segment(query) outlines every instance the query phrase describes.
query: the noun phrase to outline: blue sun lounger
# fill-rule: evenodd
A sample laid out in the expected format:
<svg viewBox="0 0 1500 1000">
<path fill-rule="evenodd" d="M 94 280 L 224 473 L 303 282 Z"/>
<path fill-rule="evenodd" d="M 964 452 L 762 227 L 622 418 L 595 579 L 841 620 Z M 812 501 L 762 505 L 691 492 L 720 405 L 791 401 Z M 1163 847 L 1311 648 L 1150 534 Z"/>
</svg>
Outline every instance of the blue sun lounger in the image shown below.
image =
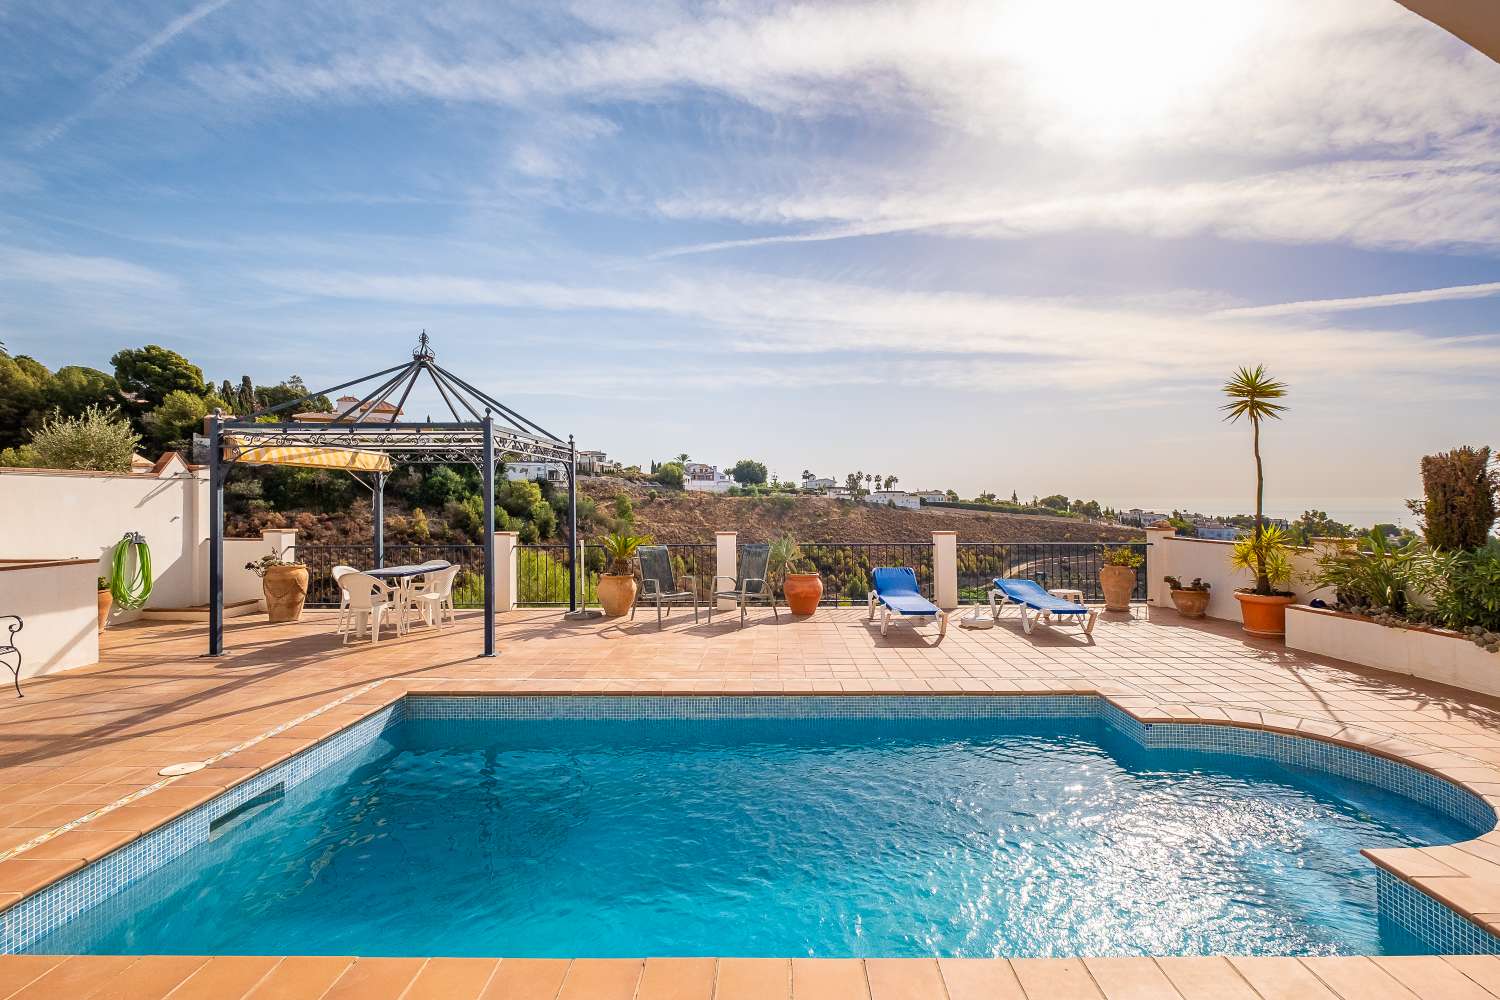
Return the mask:
<svg viewBox="0 0 1500 1000">
<path fill-rule="evenodd" d="M 1081 604 L 1054 596 L 1033 580 L 996 578 L 988 595 L 993 619 L 998 622 L 1001 609 L 1009 605 L 1019 606 L 1024 632 L 1029 635 L 1037 622 L 1050 626 L 1054 616 L 1076 618 L 1085 635 L 1091 636 L 1098 612 Z M 1029 612 L 1035 612 L 1034 618 Z"/>
<path fill-rule="evenodd" d="M 939 623 L 939 639 L 945 636 L 949 616 L 920 593 L 914 571 L 908 567 L 881 567 L 874 569 L 872 580 L 875 588 L 868 593 L 869 620 L 874 621 L 878 604 L 882 611 L 880 634 L 886 636 L 892 613 L 903 617 L 922 618 L 936 618 Z"/>
</svg>

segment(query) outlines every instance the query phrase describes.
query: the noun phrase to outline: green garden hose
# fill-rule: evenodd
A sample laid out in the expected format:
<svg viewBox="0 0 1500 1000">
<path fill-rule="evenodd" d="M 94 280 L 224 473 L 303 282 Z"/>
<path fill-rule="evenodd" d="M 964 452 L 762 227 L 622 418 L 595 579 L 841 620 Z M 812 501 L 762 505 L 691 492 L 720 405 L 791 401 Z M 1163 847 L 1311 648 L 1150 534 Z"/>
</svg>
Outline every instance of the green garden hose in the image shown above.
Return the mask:
<svg viewBox="0 0 1500 1000">
<path fill-rule="evenodd" d="M 116 546 L 113 553 L 110 589 L 116 608 L 139 609 L 145 604 L 151 593 L 153 584 L 150 551 L 143 536 L 138 533 L 127 533 Z M 134 574 L 127 576 L 126 565 L 128 554 L 133 547 L 136 554 Z"/>
</svg>

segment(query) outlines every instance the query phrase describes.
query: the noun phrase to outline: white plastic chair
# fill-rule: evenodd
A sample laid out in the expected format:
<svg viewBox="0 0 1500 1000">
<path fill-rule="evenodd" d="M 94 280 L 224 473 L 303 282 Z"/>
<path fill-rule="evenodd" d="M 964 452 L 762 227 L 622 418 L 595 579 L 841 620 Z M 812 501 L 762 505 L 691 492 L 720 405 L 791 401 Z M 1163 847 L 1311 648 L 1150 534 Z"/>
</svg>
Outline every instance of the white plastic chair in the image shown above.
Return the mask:
<svg viewBox="0 0 1500 1000">
<path fill-rule="evenodd" d="M 349 595 L 341 582 L 346 575 L 359 572 L 355 567 L 344 565 L 335 565 L 331 571 L 331 575 L 340 592 L 338 631 L 341 635 L 347 629 L 349 618 Z"/>
<path fill-rule="evenodd" d="M 452 566 L 427 575 L 423 583 L 413 585 L 407 592 L 407 599 L 411 608 L 419 613 L 428 624 L 441 628 L 445 610 L 450 624 L 457 624 L 452 592 L 460 566 Z"/>
<path fill-rule="evenodd" d="M 340 581 L 349 602 L 347 612 L 351 620 L 351 627 L 343 632 L 343 644 L 348 644 L 351 633 L 357 636 L 363 633 L 368 622 L 371 644 L 377 643 L 386 612 L 395 612 L 398 635 L 403 631 L 402 626 L 403 619 L 400 606 L 395 600 L 385 581 L 356 571 L 344 574 Z"/>
</svg>

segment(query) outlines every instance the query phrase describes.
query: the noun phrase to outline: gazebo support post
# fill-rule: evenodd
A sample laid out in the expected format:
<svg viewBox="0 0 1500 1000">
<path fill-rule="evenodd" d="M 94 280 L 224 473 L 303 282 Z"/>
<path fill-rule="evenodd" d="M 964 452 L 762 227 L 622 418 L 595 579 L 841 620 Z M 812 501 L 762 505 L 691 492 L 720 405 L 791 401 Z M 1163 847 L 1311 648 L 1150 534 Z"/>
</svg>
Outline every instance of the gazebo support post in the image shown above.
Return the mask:
<svg viewBox="0 0 1500 1000">
<path fill-rule="evenodd" d="M 483 519 L 484 545 L 484 657 L 495 656 L 495 600 L 494 533 L 495 477 L 494 418 L 487 409 L 483 421 L 483 496 L 484 514 Z"/>
<path fill-rule="evenodd" d="M 373 563 L 376 568 L 384 568 L 384 490 L 388 474 L 377 471 L 374 475 L 374 484 L 372 492 L 373 540 Z"/>
<path fill-rule="evenodd" d="M 569 508 L 568 537 L 571 550 L 569 559 L 570 613 L 578 611 L 578 564 L 583 555 L 578 536 L 576 501 L 577 497 L 577 474 L 576 449 L 573 435 L 569 434 L 568 492 Z"/>
<path fill-rule="evenodd" d="M 222 656 L 223 648 L 224 523 L 223 490 L 224 480 L 227 470 L 222 463 L 220 417 L 217 412 L 208 418 L 209 474 L 209 530 L 210 536 L 209 559 L 209 656 Z"/>
</svg>

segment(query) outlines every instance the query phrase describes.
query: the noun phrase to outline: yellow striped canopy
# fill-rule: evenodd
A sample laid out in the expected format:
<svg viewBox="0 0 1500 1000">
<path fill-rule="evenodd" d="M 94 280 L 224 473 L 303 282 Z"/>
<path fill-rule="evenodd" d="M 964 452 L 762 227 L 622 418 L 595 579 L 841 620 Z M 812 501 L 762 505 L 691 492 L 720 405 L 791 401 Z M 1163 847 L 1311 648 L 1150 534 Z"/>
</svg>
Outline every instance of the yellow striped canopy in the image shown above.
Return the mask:
<svg viewBox="0 0 1500 1000">
<path fill-rule="evenodd" d="M 393 467 L 388 456 L 379 452 L 348 448 L 295 445 L 273 445 L 251 444 L 239 437 L 227 436 L 224 442 L 224 459 L 248 463 L 324 469 L 339 469 L 355 472 L 390 472 Z"/>
</svg>

